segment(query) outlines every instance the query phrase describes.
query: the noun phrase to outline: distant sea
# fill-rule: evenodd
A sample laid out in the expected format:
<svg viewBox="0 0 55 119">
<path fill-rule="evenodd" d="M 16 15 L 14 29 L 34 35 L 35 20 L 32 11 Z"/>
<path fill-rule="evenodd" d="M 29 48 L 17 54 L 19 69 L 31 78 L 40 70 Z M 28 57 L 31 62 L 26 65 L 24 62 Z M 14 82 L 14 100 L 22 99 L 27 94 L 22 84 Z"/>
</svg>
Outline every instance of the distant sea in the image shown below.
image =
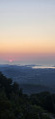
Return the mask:
<svg viewBox="0 0 55 119">
<path fill-rule="evenodd" d="M 10 63 L 8 64 L 0 64 L 0 67 L 4 67 L 8 66 L 6 67 L 11 66 L 18 66 L 29 67 L 35 69 L 55 69 L 55 65 L 45 65 L 33 64 L 18 64 Z"/>
</svg>

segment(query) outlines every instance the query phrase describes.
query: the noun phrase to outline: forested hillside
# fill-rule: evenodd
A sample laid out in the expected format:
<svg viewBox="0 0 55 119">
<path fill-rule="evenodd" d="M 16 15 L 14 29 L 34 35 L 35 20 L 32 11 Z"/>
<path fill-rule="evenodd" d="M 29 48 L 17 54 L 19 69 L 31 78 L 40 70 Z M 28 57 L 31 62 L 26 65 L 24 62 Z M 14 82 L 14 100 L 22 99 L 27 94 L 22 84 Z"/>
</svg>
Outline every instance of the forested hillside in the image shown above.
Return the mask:
<svg viewBox="0 0 55 119">
<path fill-rule="evenodd" d="M 0 119 L 53 119 L 51 115 L 54 115 L 55 111 L 55 94 L 52 94 L 52 95 L 48 92 L 39 93 L 37 94 L 33 94 L 28 96 L 27 94 L 23 94 L 22 90 L 16 82 L 14 82 L 13 84 L 12 79 L 6 78 L 0 71 Z"/>
</svg>

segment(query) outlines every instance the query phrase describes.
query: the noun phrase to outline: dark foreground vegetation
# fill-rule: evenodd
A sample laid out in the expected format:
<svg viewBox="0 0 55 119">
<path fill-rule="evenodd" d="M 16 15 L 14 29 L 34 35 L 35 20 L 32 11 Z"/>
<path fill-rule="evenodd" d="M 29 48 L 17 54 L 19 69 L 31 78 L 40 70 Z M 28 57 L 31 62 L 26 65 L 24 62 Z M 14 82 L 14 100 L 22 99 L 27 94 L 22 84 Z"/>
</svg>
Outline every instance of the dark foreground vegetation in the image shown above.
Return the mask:
<svg viewBox="0 0 55 119">
<path fill-rule="evenodd" d="M 29 97 L 27 94 L 23 94 L 22 91 L 22 89 L 20 89 L 18 84 L 15 82 L 13 83 L 11 79 L 7 78 L 0 72 L 0 119 L 53 119 L 51 115 L 51 114 L 54 115 L 55 113 L 55 94 L 50 94 L 49 92 L 45 92 L 36 94 L 31 94 Z"/>
</svg>

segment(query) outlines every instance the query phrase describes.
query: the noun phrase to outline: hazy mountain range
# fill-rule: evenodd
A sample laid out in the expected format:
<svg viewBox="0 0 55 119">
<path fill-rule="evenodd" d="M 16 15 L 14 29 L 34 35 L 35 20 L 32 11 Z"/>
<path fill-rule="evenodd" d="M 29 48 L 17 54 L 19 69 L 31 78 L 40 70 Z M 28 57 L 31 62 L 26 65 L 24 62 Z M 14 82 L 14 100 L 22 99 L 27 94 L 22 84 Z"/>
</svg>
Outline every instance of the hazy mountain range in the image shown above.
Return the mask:
<svg viewBox="0 0 55 119">
<path fill-rule="evenodd" d="M 54 93 L 55 91 L 55 69 L 53 68 L 45 68 L 41 69 L 41 68 L 36 69 L 32 68 L 32 65 L 28 65 L 22 66 L 18 65 L 20 66 L 14 65 L 0 65 L 0 71 L 6 76 L 13 79 L 13 81 L 14 81 L 18 82 L 21 88 L 23 88 L 24 93 L 36 93 L 42 91 L 49 91 Z"/>
</svg>

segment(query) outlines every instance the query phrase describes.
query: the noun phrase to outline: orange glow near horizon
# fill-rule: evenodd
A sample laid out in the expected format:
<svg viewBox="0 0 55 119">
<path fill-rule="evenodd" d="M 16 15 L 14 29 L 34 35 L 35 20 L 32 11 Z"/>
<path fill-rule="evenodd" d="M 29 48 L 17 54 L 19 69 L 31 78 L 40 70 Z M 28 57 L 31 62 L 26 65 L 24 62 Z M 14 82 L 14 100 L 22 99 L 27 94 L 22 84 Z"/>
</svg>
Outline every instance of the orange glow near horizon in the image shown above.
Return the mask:
<svg viewBox="0 0 55 119">
<path fill-rule="evenodd" d="M 3 45 L 1 42 L 0 51 L 0 55 L 2 53 L 6 54 L 6 53 L 10 54 L 8 53 L 13 54 L 11 53 L 16 54 L 14 53 L 23 54 L 31 54 L 29 53 L 34 54 L 39 54 L 37 53 L 41 54 L 45 54 L 43 53 L 47 54 L 45 53 L 50 54 L 55 53 L 55 40 L 54 42 L 52 41 L 53 42 L 49 41 L 40 40 L 42 41 L 38 40 L 40 41 L 35 41 L 33 38 L 33 41 L 25 41 L 21 42 L 16 40 L 16 42 L 3 42 Z"/>
</svg>

